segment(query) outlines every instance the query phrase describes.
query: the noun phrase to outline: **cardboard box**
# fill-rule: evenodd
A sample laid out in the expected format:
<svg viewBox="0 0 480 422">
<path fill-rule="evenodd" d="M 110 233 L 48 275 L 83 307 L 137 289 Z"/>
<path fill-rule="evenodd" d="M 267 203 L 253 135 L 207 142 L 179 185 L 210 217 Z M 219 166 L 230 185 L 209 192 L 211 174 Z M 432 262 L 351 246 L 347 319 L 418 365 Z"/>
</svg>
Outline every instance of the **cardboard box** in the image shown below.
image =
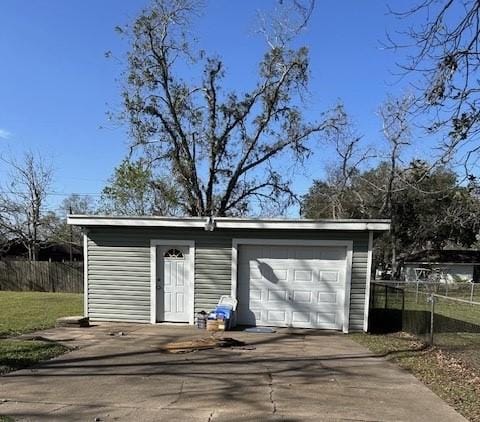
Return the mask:
<svg viewBox="0 0 480 422">
<path fill-rule="evenodd" d="M 207 331 L 219 331 L 219 321 L 215 320 L 207 320 Z"/>
</svg>

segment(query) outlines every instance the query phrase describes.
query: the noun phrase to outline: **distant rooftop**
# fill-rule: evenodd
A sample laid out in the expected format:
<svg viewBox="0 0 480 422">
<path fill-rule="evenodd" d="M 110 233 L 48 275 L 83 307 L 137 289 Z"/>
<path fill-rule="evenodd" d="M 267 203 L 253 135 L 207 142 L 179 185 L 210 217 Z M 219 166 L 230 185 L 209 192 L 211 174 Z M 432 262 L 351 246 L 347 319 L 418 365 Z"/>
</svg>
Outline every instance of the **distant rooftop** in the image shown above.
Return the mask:
<svg viewBox="0 0 480 422">
<path fill-rule="evenodd" d="M 476 263 L 480 264 L 480 250 L 437 250 L 432 249 L 428 250 L 425 250 L 409 255 L 404 258 L 404 263 L 420 263 L 418 262 L 427 263 Z"/>
</svg>

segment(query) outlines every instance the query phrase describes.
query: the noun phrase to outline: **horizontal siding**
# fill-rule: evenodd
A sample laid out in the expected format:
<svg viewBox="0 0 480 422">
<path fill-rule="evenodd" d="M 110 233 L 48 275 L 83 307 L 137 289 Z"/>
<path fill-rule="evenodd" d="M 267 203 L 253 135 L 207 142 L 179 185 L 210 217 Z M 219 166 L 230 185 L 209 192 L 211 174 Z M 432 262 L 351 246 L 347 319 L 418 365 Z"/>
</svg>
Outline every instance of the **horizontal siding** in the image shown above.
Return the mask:
<svg viewBox="0 0 480 422">
<path fill-rule="evenodd" d="M 150 318 L 150 253 L 147 240 L 133 239 L 126 241 L 122 237 L 114 238 L 95 231 L 94 234 L 89 236 L 87 247 L 88 259 L 87 269 L 88 273 L 88 314 L 90 318 L 104 320 L 131 320 L 141 322 L 148 322 Z"/>
<path fill-rule="evenodd" d="M 211 233 L 196 229 L 124 228 L 93 227 L 89 229 L 87 246 L 88 260 L 87 268 L 88 284 L 88 308 L 89 316 L 94 319 L 104 320 L 148 322 L 150 318 L 150 252 L 149 247 L 151 239 L 195 240 L 195 312 L 202 310 L 210 310 L 218 301 L 220 295 L 231 295 L 231 242 L 233 238 L 294 239 L 323 240 L 353 240 L 352 281 L 350 299 L 350 330 L 363 330 L 368 250 L 368 232 L 340 232 L 293 230 L 289 231 L 251 230 L 217 230 Z"/>
<path fill-rule="evenodd" d="M 198 240 L 196 245 L 195 268 L 195 312 L 203 310 L 207 311 L 212 309 L 218 302 L 221 295 L 231 295 L 231 239 L 227 238 L 222 238 L 214 242 Z"/>
<path fill-rule="evenodd" d="M 366 280 L 367 274 L 368 250 L 368 234 L 367 232 L 364 232 L 362 238 L 354 240 L 352 264 L 352 279 L 350 297 L 350 305 L 349 328 L 352 331 L 359 331 L 363 330 L 365 303 Z"/>
</svg>

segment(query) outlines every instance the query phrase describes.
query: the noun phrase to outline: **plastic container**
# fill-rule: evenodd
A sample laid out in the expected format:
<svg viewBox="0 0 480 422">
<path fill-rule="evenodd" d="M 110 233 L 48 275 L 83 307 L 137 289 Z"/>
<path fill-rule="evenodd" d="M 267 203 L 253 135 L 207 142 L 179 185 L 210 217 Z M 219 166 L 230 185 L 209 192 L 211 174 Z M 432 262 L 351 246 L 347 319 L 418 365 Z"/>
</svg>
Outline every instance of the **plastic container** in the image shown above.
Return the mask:
<svg viewBox="0 0 480 422">
<path fill-rule="evenodd" d="M 230 296 L 226 295 L 222 295 L 219 300 L 218 305 L 219 306 L 225 307 L 229 306 L 231 310 L 235 311 L 238 303 L 237 299 L 233 298 Z"/>
<path fill-rule="evenodd" d="M 217 316 L 217 318 L 218 320 L 220 315 L 222 318 L 223 319 L 230 319 L 233 312 L 233 310 L 232 309 L 228 307 L 224 307 L 223 305 L 219 305 L 215 308 L 215 312 Z"/>
<path fill-rule="evenodd" d="M 205 311 L 201 311 L 196 314 L 196 324 L 198 329 L 206 329 L 207 327 L 207 314 Z"/>
</svg>

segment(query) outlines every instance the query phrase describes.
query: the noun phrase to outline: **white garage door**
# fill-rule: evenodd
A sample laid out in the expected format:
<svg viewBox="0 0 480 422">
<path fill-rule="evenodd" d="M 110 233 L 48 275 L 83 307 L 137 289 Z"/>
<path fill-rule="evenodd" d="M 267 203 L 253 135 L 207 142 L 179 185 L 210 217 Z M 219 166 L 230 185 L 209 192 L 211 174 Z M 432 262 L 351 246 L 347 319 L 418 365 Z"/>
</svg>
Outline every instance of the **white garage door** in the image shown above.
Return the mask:
<svg viewBox="0 0 480 422">
<path fill-rule="evenodd" d="M 307 328 L 342 329 L 344 317 L 345 283 L 346 273 L 346 247 L 334 246 L 247 245 L 240 245 L 238 263 L 238 323 L 245 325 L 273 326 Z"/>
</svg>

